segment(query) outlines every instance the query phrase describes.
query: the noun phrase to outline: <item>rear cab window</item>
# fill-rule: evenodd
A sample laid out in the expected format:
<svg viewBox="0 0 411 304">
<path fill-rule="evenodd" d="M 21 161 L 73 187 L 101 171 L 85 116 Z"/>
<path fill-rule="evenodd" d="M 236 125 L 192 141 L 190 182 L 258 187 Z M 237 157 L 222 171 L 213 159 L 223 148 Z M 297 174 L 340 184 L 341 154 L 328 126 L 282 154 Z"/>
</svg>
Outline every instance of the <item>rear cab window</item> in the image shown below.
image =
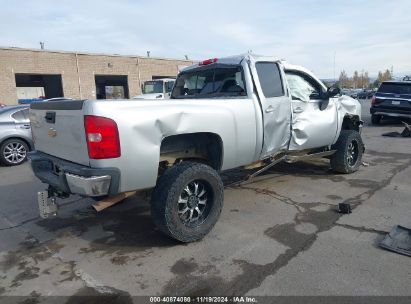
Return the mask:
<svg viewBox="0 0 411 304">
<path fill-rule="evenodd" d="M 163 81 L 157 80 L 159 81 L 146 81 L 144 84 L 143 90 L 143 94 L 164 93 L 163 92 Z"/>
<path fill-rule="evenodd" d="M 244 73 L 241 65 L 215 64 L 207 66 L 203 66 L 184 72 L 180 73 L 176 80 L 172 93 L 171 98 L 175 99 L 192 98 L 207 98 L 230 97 L 238 97 L 247 95 L 244 78 Z"/>
</svg>

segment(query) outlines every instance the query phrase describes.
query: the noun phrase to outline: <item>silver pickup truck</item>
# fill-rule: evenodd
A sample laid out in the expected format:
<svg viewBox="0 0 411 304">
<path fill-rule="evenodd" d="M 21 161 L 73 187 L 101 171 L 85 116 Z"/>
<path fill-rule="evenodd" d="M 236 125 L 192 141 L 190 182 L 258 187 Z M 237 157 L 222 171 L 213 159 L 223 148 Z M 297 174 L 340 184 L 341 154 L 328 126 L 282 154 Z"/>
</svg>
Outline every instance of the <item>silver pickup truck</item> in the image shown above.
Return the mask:
<svg viewBox="0 0 411 304">
<path fill-rule="evenodd" d="M 321 81 L 306 69 L 274 58 L 248 54 L 227 58 L 206 60 L 185 69 L 178 76 L 169 100 L 87 100 L 47 102 L 31 104 L 30 115 L 36 150 L 29 155 L 34 173 L 43 182 L 49 185 L 47 192 L 40 192 L 38 202 L 43 207 L 54 207 L 55 196 L 64 197 L 74 194 L 90 197 L 113 195 L 128 191 L 152 189 L 151 195 L 152 217 L 160 230 L 179 241 L 188 242 L 199 240 L 212 229 L 219 217 L 223 206 L 223 184 L 219 174 L 223 171 L 252 164 L 269 167 L 280 161 L 290 162 L 309 157 L 329 157 L 332 169 L 341 173 L 351 173 L 359 168 L 364 148 L 360 134 L 362 125 L 360 104 L 350 97 L 340 96 L 338 88 L 327 89 Z"/>
</svg>

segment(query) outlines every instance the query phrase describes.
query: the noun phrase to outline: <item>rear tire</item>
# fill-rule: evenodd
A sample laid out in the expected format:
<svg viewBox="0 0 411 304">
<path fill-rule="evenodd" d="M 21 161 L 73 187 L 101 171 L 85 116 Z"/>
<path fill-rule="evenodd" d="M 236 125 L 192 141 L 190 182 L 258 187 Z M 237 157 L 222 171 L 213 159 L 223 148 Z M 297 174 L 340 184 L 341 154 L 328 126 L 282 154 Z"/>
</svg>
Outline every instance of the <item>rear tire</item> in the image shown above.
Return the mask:
<svg viewBox="0 0 411 304">
<path fill-rule="evenodd" d="M 331 157 L 330 164 L 331 162 L 331 167 L 334 171 L 347 174 L 357 171 L 362 161 L 362 157 L 364 150 L 364 145 L 362 139 L 360 135 L 357 131 L 353 130 L 342 130 L 339 137 L 337 141 L 333 146 L 332 149 L 337 150 Z"/>
<path fill-rule="evenodd" d="M 16 138 L 12 138 L 5 141 L 0 145 L 0 162 L 7 166 L 12 166 L 19 165 L 24 162 L 27 158 L 27 154 L 29 151 L 29 147 L 25 142 L 21 140 Z"/>
<path fill-rule="evenodd" d="M 183 162 L 168 169 L 158 181 L 156 186 L 153 191 L 151 201 L 151 211 L 154 222 L 162 232 L 175 239 L 182 242 L 193 242 L 201 239 L 210 232 L 219 218 L 223 205 L 224 186 L 218 173 L 213 169 L 207 165 L 193 162 Z"/>
<path fill-rule="evenodd" d="M 371 120 L 372 124 L 377 125 L 380 123 L 382 117 L 380 116 L 382 115 L 378 115 L 372 114 L 371 116 Z"/>
</svg>

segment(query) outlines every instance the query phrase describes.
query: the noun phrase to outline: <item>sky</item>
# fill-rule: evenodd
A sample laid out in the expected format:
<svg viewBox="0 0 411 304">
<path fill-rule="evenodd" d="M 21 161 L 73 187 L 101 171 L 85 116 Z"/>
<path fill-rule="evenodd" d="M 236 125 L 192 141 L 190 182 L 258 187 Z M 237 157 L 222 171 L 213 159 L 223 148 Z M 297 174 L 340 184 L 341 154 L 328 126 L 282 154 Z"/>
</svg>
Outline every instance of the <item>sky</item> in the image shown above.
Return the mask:
<svg viewBox="0 0 411 304">
<path fill-rule="evenodd" d="M 0 47 L 40 48 L 39 41 L 45 41 L 45 49 L 131 55 L 145 55 L 149 49 L 152 57 L 182 58 L 186 55 L 191 59 L 197 60 L 234 55 L 251 51 L 256 54 L 271 55 L 308 68 L 322 78 L 336 78 L 343 69 L 350 75 L 356 70 L 369 72 L 370 76 L 375 76 L 381 70 L 393 67 L 395 75 L 411 73 L 411 0 L 349 0 L 237 1 L 209 0 L 205 1 L 123 0 L 112 1 L 78 0 L 0 0 Z"/>
</svg>

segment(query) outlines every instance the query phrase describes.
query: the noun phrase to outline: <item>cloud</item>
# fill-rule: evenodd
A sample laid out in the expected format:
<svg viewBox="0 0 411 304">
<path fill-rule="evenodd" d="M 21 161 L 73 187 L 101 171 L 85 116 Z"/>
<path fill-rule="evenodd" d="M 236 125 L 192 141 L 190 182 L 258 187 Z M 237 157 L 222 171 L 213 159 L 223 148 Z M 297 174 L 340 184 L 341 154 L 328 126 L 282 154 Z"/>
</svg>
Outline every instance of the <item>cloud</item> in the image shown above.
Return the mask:
<svg viewBox="0 0 411 304">
<path fill-rule="evenodd" d="M 410 50 L 411 22 L 409 15 L 411 2 L 407 0 L 386 1 L 376 0 L 372 2 L 351 0 L 342 1 L 312 0 L 290 1 L 257 1 L 250 2 L 210 0 L 200 4 L 188 0 L 174 1 L 120 0 L 116 1 L 78 0 L 67 1 L 37 0 L 20 0 L 10 1 L 0 0 L 0 46 L 39 47 L 39 41 L 44 41 L 48 49 L 143 55 L 150 49 L 152 56 L 182 58 L 186 55 L 193 59 L 199 59 L 232 55 L 252 50 L 256 53 L 276 56 L 307 67 L 322 77 L 333 77 L 333 56 L 336 54 L 336 72 L 344 69 L 350 74 L 356 69 L 364 69 L 374 73 L 393 65 L 395 72 L 411 71 L 411 62 L 406 50 Z"/>
</svg>

